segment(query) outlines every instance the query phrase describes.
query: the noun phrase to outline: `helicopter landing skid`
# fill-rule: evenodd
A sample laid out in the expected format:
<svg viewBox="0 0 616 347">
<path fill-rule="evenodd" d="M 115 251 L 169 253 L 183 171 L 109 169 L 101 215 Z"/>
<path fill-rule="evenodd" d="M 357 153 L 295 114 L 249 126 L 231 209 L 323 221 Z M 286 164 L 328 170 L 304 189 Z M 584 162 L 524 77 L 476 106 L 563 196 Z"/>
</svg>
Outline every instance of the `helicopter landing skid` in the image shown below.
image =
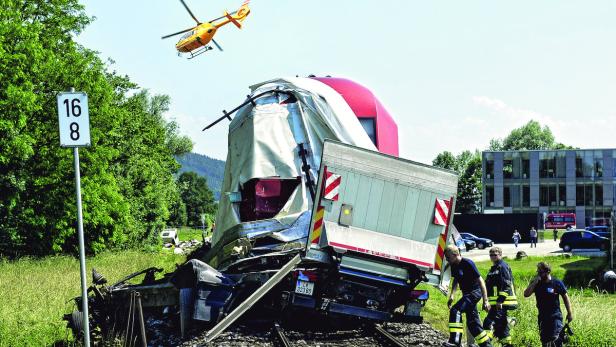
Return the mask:
<svg viewBox="0 0 616 347">
<path fill-rule="evenodd" d="M 192 59 L 197 56 L 206 52 L 213 49 L 211 46 L 203 46 L 203 47 L 191 52 L 190 53 L 190 57 L 188 57 L 188 59 Z"/>
</svg>

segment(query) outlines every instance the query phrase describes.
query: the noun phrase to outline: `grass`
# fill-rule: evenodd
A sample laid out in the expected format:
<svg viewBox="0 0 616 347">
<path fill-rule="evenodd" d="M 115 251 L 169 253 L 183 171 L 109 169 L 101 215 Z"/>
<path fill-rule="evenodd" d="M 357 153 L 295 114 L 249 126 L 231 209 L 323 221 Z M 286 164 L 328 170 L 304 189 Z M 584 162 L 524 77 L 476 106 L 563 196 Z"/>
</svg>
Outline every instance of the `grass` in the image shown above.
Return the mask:
<svg viewBox="0 0 616 347">
<path fill-rule="evenodd" d="M 616 320 L 616 295 L 602 294 L 584 287 L 597 271 L 605 267 L 605 259 L 601 258 L 571 257 L 550 257 L 547 261 L 551 264 L 553 271 L 553 276 L 563 280 L 567 286 L 571 300 L 574 317 L 572 325 L 575 334 L 568 346 L 616 346 L 616 330 L 613 325 Z M 536 263 L 546 259 L 537 257 L 532 257 L 519 260 L 507 260 L 512 268 L 514 274 L 516 291 L 518 297 L 519 307 L 516 311 L 510 311 L 510 315 L 517 318 L 517 324 L 512 330 L 513 346 L 540 346 L 537 324 L 537 313 L 535 297 L 523 298 L 523 292 L 530 281 L 535 275 Z M 425 286 L 431 294 L 423 314 L 426 321 L 436 328 L 447 333 L 448 311 L 446 304 L 446 297 L 439 291 L 429 286 Z M 490 261 L 477 263 L 478 268 L 484 278 L 491 265 Z M 484 311 L 481 315 L 482 321 L 485 316 Z M 566 313 L 563 303 L 561 309 Z"/>
<path fill-rule="evenodd" d="M 62 320 L 63 315 L 73 311 L 74 303 L 69 300 L 81 294 L 79 259 L 65 256 L 38 259 L 24 258 L 16 261 L 0 260 L 0 346 L 41 346 L 48 345 L 71 338 L 66 328 L 66 322 Z M 174 269 L 175 265 L 184 261 L 184 256 L 138 251 L 121 251 L 104 253 L 86 260 L 88 284 L 91 280 L 91 270 L 93 266 L 112 283 L 133 272 L 153 266 L 162 267 L 168 272 Z M 142 280 L 139 276 L 135 281 Z"/>
<path fill-rule="evenodd" d="M 200 228 L 181 227 L 178 231 L 179 232 L 178 236 L 180 241 L 184 241 L 197 240 L 201 242 L 203 241 L 203 230 Z M 206 233 L 210 233 L 209 229 Z"/>
<path fill-rule="evenodd" d="M 41 346 L 71 338 L 65 327 L 66 323 L 62 319 L 63 314 L 70 312 L 75 308 L 70 299 L 80 294 L 79 262 L 75 258 L 63 256 L 38 259 L 21 259 L 17 261 L 0 260 L 0 346 Z M 573 257 L 550 257 L 549 261 L 553 268 L 554 276 L 564 280 L 568 286 L 574 312 L 573 328 L 575 333 L 569 346 L 616 346 L 616 330 L 612 328 L 616 318 L 616 296 L 597 293 L 582 286 L 593 276 L 594 271 L 605 266 L 604 260 L 597 258 Z M 87 259 L 87 275 L 90 282 L 91 267 L 95 267 L 112 283 L 128 274 L 151 266 L 164 267 L 166 272 L 174 269 L 174 264 L 184 262 L 184 256 L 138 251 L 123 251 L 113 253 L 109 252 Z M 509 261 L 514 273 L 520 307 L 511 313 L 519 320 L 512 332 L 515 346 L 539 346 L 534 296 L 527 299 L 522 297 L 522 292 L 535 273 L 536 264 L 542 258 L 526 258 L 520 261 L 514 260 Z M 445 296 L 431 286 L 425 286 L 431 294 L 423 314 L 426 320 L 439 330 L 446 332 L 448 316 Z M 476 264 L 484 277 L 490 266 L 490 262 L 481 262 Z M 191 239 L 190 233 L 180 233 Z"/>
</svg>

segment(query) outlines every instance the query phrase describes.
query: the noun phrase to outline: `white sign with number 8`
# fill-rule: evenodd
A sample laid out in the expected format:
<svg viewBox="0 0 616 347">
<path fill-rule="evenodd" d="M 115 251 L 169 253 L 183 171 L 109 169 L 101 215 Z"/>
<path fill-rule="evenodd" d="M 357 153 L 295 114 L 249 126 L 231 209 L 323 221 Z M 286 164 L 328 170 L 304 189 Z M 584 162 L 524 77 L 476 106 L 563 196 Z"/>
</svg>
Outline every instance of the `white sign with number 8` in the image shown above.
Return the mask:
<svg viewBox="0 0 616 347">
<path fill-rule="evenodd" d="M 90 146 L 90 141 L 89 115 L 87 94 L 83 92 L 64 92 L 57 95 L 58 115 L 59 119 L 60 143 L 62 147 L 67 147 Z"/>
</svg>

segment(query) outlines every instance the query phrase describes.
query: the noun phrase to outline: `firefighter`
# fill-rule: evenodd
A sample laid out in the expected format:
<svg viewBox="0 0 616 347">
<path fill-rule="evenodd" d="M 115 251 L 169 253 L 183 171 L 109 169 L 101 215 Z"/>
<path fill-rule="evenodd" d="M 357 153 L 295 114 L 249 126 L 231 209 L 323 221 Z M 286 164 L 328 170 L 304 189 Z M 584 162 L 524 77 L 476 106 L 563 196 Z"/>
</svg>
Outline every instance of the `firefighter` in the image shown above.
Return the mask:
<svg viewBox="0 0 616 347">
<path fill-rule="evenodd" d="M 560 333 L 563 328 L 563 318 L 561 313 L 559 296 L 562 296 L 567 311 L 566 322 L 571 322 L 573 318 L 571 306 L 567 291 L 563 282 L 551 276 L 551 267 L 546 262 L 541 262 L 537 264 L 537 271 L 538 275 L 533 279 L 524 292 L 524 297 L 530 297 L 534 292 L 536 299 L 536 305 L 538 309 L 538 324 L 542 346 L 553 346 L 558 347 L 562 346 L 562 340 L 558 338 Z"/>
<path fill-rule="evenodd" d="M 499 247 L 492 247 L 489 252 L 490 258 L 494 265 L 490 269 L 486 278 L 486 284 L 490 308 L 488 314 L 483 323 L 483 329 L 489 332 L 493 330 L 493 336 L 498 338 L 503 347 L 512 347 L 512 340 L 509 329 L 508 320 L 508 310 L 512 310 L 517 308 L 517 298 L 515 294 L 514 281 L 511 269 L 507 263 L 502 258 L 502 249 Z"/>
<path fill-rule="evenodd" d="M 461 346 L 462 340 L 462 336 L 464 329 L 462 321 L 462 313 L 466 313 L 467 329 L 474 338 L 476 343 L 481 347 L 491 347 L 490 338 L 487 331 L 482 328 L 481 322 L 477 308 L 477 304 L 483 297 L 483 309 L 489 311 L 490 307 L 488 300 L 485 284 L 473 261 L 469 259 L 462 258 L 458 248 L 453 245 L 449 245 L 445 250 L 444 255 L 451 267 L 451 271 L 453 279 L 452 283 L 452 288 L 449 294 L 447 305 L 450 310 L 449 325 L 449 330 L 450 334 L 448 342 L 443 343 L 443 346 L 450 347 Z M 452 306 L 453 298 L 458 284 L 462 292 L 462 298 Z"/>
</svg>

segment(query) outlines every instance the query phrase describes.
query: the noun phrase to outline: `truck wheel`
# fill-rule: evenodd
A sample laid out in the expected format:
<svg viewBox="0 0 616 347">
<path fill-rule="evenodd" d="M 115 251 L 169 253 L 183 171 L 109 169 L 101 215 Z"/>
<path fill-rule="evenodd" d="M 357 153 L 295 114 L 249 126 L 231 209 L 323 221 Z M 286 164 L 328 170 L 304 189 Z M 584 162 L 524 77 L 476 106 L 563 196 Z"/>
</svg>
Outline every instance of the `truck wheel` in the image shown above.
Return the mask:
<svg viewBox="0 0 616 347">
<path fill-rule="evenodd" d="M 563 245 L 563 249 L 566 253 L 567 252 L 571 251 L 571 246 L 569 245 Z"/>
</svg>

